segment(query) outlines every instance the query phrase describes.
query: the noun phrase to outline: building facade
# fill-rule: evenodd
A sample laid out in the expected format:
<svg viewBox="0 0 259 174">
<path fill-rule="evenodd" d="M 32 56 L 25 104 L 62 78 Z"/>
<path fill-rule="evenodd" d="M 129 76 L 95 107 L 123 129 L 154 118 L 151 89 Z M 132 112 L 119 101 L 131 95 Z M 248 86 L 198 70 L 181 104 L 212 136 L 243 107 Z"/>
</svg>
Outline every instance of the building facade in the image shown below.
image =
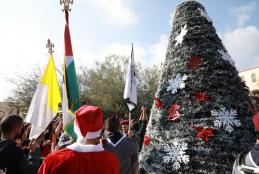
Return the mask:
<svg viewBox="0 0 259 174">
<path fill-rule="evenodd" d="M 249 89 L 251 93 L 251 95 L 256 96 L 258 96 L 259 98 L 259 67 L 257 67 L 252 69 L 251 69 L 240 72 L 239 75 L 244 82 L 245 82 L 247 87 L 249 87 Z"/>
</svg>

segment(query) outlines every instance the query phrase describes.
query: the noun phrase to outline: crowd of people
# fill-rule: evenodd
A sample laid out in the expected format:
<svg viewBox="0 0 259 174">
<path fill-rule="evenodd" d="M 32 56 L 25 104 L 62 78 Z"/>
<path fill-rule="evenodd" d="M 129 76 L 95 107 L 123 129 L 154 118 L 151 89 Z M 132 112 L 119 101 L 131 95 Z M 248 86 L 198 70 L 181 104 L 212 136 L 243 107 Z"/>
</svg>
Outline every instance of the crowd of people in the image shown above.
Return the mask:
<svg viewBox="0 0 259 174">
<path fill-rule="evenodd" d="M 77 135 L 77 139 L 73 140 L 63 129 L 62 120 L 60 116 L 55 117 L 44 132 L 36 139 L 29 140 L 29 133 L 32 125 L 23 122 L 23 118 L 16 115 L 11 115 L 2 119 L 0 126 L 1 130 L 0 151 L 0 174 L 61 174 L 72 173 L 83 174 L 87 173 L 92 174 L 132 174 L 143 173 L 139 168 L 138 154 L 141 150 L 148 119 L 147 112 L 145 107 L 141 107 L 141 115 L 137 121 L 121 120 L 115 117 L 110 117 L 104 122 L 102 110 L 98 107 L 85 105 L 77 110 L 74 125 L 74 130 Z M 251 151 L 241 153 L 233 165 L 233 174 L 240 174 L 253 171 L 255 168 L 259 168 L 259 114 L 255 114 L 253 120 L 256 136 L 256 143 L 254 147 Z"/>
<path fill-rule="evenodd" d="M 148 119 L 147 112 L 145 107 L 141 107 L 141 114 L 138 120 L 125 120 L 115 117 L 110 117 L 103 122 L 103 115 L 101 109 L 97 107 L 83 105 L 76 113 L 76 117 L 74 125 L 74 129 L 78 139 L 74 140 L 63 130 L 62 119 L 59 115 L 55 117 L 44 132 L 36 139 L 29 140 L 29 136 L 31 125 L 27 123 L 23 123 L 23 119 L 19 116 L 15 115 L 11 115 L 6 117 L 1 120 L 0 128 L 2 136 L 0 142 L 0 174 L 34 174 L 38 173 L 42 174 L 59 173 L 109 173 L 114 174 L 118 173 L 125 174 L 132 174 L 139 173 L 138 154 L 142 148 L 142 144 Z M 70 166 L 74 166 L 72 172 Z M 80 163 L 84 163 L 81 167 Z M 92 166 L 96 166 L 95 170 Z M 131 128 L 129 131 L 129 124 Z"/>
</svg>

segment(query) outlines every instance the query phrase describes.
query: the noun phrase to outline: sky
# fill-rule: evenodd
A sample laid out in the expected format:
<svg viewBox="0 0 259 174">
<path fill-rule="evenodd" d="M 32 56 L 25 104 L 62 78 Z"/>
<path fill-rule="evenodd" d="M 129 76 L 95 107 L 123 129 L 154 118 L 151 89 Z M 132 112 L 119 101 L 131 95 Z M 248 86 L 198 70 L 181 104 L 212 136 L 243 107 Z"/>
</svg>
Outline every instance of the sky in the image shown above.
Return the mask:
<svg viewBox="0 0 259 174">
<path fill-rule="evenodd" d="M 143 65 L 148 66 L 161 64 L 164 60 L 170 31 L 172 23 L 172 18 L 177 5 L 184 0 L 74 0 L 70 14 L 70 27 L 74 56 L 76 67 L 83 66 L 92 67 L 96 61 L 102 61 L 107 56 L 113 54 L 124 55 L 129 56 L 131 49 L 130 43 L 134 43 L 135 59 Z M 39 67 L 44 68 L 48 62 L 49 56 L 46 47 L 47 38 L 54 42 L 54 57 L 56 66 L 61 66 L 63 61 L 64 49 L 64 25 L 65 23 L 64 14 L 58 0 L 21 0 L 5 1 L 1 0 L 0 21 L 0 48 L 1 52 L 0 75 L 0 101 L 2 101 L 9 95 L 14 86 L 10 83 L 8 79 L 13 78 L 31 73 L 33 69 Z M 225 46 L 236 63 L 236 67 L 240 71 L 259 66 L 259 1 L 253 0 L 199 0 L 205 7 L 208 14 L 211 18 L 216 29 Z"/>
</svg>

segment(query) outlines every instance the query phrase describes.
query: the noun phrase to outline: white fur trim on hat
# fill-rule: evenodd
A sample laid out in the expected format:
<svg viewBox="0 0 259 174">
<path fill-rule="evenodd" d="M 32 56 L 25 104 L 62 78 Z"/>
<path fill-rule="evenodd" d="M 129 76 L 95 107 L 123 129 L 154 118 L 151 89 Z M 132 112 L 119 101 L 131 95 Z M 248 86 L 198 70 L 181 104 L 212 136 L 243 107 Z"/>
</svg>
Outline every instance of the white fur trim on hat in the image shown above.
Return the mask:
<svg viewBox="0 0 259 174">
<path fill-rule="evenodd" d="M 76 142 L 77 143 L 72 144 L 66 147 L 69 149 L 77 152 L 99 152 L 104 151 L 104 149 L 102 145 L 101 144 L 95 145 L 89 145 L 91 144 L 85 145 L 81 144 Z"/>
<path fill-rule="evenodd" d="M 82 143 L 80 144 L 85 144 L 86 140 L 89 139 L 94 139 L 98 137 L 100 137 L 100 136 L 102 129 L 99 130 L 95 132 L 87 132 L 86 136 L 84 137 L 82 136 L 79 128 L 77 124 L 74 124 L 74 130 L 78 137 L 77 138 L 77 142 Z"/>
</svg>

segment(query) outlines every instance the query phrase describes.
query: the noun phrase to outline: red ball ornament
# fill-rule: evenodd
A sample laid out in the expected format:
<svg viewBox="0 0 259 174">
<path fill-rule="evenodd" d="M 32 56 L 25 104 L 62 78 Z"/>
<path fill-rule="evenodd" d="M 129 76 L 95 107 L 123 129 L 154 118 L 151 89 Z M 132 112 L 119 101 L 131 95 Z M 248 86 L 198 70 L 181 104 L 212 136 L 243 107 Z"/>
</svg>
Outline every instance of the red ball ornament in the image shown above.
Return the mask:
<svg viewBox="0 0 259 174">
<path fill-rule="evenodd" d="M 147 146 L 150 144 L 151 140 L 149 136 L 145 135 L 144 138 L 143 143 L 146 147 Z"/>
<path fill-rule="evenodd" d="M 201 57 L 197 56 L 192 56 L 187 63 L 187 66 L 189 69 L 196 70 L 203 64 L 203 61 Z"/>
<path fill-rule="evenodd" d="M 203 92 L 196 92 L 194 95 L 196 99 L 199 103 L 202 103 L 209 100 L 210 98 L 211 97 L 205 94 L 207 93 Z"/>
<path fill-rule="evenodd" d="M 176 104 L 172 104 L 171 106 L 167 111 L 169 115 L 168 114 L 168 119 L 169 121 L 173 121 L 179 118 L 180 117 L 180 113 L 177 111 L 180 109 L 180 105 Z"/>
<path fill-rule="evenodd" d="M 208 140 L 209 138 L 214 136 L 214 129 L 212 128 L 208 128 L 204 129 L 203 127 L 199 127 L 193 126 L 193 127 L 197 132 L 196 139 L 201 139 L 206 142 L 208 142 Z"/>
<path fill-rule="evenodd" d="M 155 98 L 155 105 L 157 109 L 162 109 L 163 108 L 163 104 L 159 98 Z"/>
</svg>

